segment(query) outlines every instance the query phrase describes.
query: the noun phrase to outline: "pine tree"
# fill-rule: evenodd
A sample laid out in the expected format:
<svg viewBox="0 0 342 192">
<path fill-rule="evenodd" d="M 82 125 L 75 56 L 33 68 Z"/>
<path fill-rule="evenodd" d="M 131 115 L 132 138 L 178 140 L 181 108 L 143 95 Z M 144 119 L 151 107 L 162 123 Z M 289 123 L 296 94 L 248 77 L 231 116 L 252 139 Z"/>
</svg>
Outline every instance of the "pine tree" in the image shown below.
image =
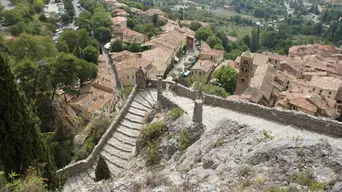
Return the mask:
<svg viewBox="0 0 342 192">
<path fill-rule="evenodd" d="M 73 50 L 73 53 L 77 58 L 84 59 L 84 53 L 81 47 L 78 46 L 74 48 L 76 49 Z"/>
<path fill-rule="evenodd" d="M 7 55 L 0 52 L 0 133 L 0 161 L 4 169 L 5 175 L 8 180 L 11 172 L 22 174 L 31 166 L 43 166 L 44 173 L 43 177 L 47 179 L 50 188 L 57 187 L 58 183 L 56 175 L 56 169 L 48 148 L 44 142 L 39 129 L 39 119 L 33 111 L 32 106 L 28 105 L 23 93 L 18 88 L 14 76 L 11 72 L 8 62 Z"/>
<path fill-rule="evenodd" d="M 102 156 L 100 156 L 99 159 L 95 172 L 96 181 L 99 181 L 104 179 L 106 180 L 110 178 L 110 171 L 107 164 Z"/>
</svg>

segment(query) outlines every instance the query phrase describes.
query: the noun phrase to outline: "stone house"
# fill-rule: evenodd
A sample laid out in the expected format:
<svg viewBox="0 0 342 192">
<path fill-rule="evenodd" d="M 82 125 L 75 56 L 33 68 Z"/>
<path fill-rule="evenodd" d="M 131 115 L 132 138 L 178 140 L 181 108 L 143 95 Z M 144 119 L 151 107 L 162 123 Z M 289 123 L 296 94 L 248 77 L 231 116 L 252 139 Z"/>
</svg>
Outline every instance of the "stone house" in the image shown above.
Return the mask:
<svg viewBox="0 0 342 192">
<path fill-rule="evenodd" d="M 209 75 L 215 68 L 216 63 L 214 61 L 210 60 L 203 60 L 199 59 L 191 69 L 191 72 L 196 75 L 202 76 Z"/>
<path fill-rule="evenodd" d="M 205 60 L 212 60 L 216 62 L 217 63 L 221 63 L 224 59 L 224 51 L 218 50 L 207 48 L 202 48 L 200 55 L 200 59 Z"/>
<path fill-rule="evenodd" d="M 150 50 L 147 50 L 141 53 L 142 58 L 151 61 L 158 61 L 163 63 L 166 67 L 167 68 L 171 63 L 173 58 L 174 52 L 170 49 L 164 49 L 157 47 Z"/>
<path fill-rule="evenodd" d="M 119 16 L 117 17 L 112 18 L 113 27 L 113 31 L 118 31 L 123 28 L 127 28 L 127 19 L 128 18 Z"/>
<path fill-rule="evenodd" d="M 122 61 L 115 64 L 120 81 L 121 85 L 124 86 L 131 86 L 135 85 L 136 81 L 135 76 L 137 70 L 141 67 L 147 71 L 148 77 L 153 78 L 155 78 L 157 73 L 156 68 L 152 65 L 152 61 L 149 61 L 145 59 L 137 57 L 133 58 L 131 58 L 123 60 Z"/>
<path fill-rule="evenodd" d="M 147 41 L 148 41 L 148 37 L 145 35 L 141 33 L 135 31 L 128 28 L 121 28 L 118 34 L 114 34 L 115 37 L 119 36 L 118 37 L 125 43 L 143 43 Z"/>
</svg>

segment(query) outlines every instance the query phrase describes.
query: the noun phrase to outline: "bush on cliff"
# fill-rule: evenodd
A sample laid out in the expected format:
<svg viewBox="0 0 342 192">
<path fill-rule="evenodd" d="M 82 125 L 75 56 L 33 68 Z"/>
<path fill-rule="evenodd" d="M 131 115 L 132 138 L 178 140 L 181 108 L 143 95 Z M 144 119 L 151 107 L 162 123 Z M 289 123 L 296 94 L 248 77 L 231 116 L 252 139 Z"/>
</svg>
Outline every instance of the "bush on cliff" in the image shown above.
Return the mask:
<svg viewBox="0 0 342 192">
<path fill-rule="evenodd" d="M 156 123 L 152 123 L 144 127 L 141 132 L 141 136 L 142 146 L 145 146 L 148 141 L 152 141 L 157 139 L 159 137 L 165 132 L 166 128 L 166 124 L 163 122 L 154 122 Z"/>
<path fill-rule="evenodd" d="M 183 116 L 184 111 L 181 109 L 177 107 L 173 108 L 170 112 L 168 112 L 167 116 L 173 120 L 175 120 L 181 116 L 182 114 Z"/>
<path fill-rule="evenodd" d="M 104 179 L 105 180 L 109 179 L 110 177 L 110 171 L 107 164 L 102 156 L 100 156 L 99 159 L 95 172 L 96 181 L 99 181 Z"/>
</svg>

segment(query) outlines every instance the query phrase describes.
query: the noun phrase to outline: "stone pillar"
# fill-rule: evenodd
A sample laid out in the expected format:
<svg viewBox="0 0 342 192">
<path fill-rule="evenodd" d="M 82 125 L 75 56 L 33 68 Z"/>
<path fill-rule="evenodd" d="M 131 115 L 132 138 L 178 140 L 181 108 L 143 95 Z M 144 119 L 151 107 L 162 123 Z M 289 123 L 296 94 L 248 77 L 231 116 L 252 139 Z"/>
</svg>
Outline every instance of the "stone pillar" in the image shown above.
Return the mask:
<svg viewBox="0 0 342 192">
<path fill-rule="evenodd" d="M 203 100 L 203 96 L 202 83 L 199 83 L 198 92 L 198 98 L 199 100 Z"/>
<path fill-rule="evenodd" d="M 163 90 L 162 83 L 162 78 L 160 77 L 158 77 L 157 82 L 157 92 L 158 94 L 162 94 L 162 88 Z"/>
<path fill-rule="evenodd" d="M 193 122 L 202 123 L 203 106 L 203 101 L 201 100 L 195 100 L 195 102 L 193 114 Z"/>
</svg>

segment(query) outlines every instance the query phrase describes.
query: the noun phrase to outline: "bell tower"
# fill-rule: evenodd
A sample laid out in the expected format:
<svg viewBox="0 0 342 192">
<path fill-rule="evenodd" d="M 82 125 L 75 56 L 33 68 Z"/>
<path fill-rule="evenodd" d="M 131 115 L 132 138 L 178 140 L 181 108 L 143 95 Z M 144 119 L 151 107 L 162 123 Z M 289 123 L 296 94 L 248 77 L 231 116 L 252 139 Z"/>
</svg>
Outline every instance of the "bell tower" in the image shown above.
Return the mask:
<svg viewBox="0 0 342 192">
<path fill-rule="evenodd" d="M 253 53 L 252 53 L 248 50 L 242 54 L 240 58 L 239 70 L 237 86 L 236 85 L 235 94 L 237 95 L 241 95 L 248 87 L 253 74 Z"/>
</svg>

